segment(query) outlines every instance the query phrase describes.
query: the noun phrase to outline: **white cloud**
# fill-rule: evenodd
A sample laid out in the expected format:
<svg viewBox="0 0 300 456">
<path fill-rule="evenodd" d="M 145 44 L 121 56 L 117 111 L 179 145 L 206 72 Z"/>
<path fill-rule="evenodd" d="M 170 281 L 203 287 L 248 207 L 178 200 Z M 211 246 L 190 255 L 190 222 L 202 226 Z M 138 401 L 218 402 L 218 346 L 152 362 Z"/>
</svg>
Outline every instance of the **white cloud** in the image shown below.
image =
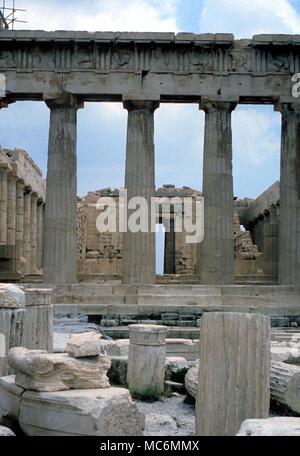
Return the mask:
<svg viewBox="0 0 300 456">
<path fill-rule="evenodd" d="M 200 29 L 201 33 L 208 32 L 216 33 L 217 32 L 229 32 L 234 33 L 237 38 L 251 38 L 254 34 L 265 33 L 299 33 L 300 27 L 300 16 L 296 10 L 288 0 L 274 0 L 270 1 L 262 0 L 213 0 L 205 0 L 200 20 Z"/>
<path fill-rule="evenodd" d="M 168 0 L 161 2 L 157 0 L 97 0 L 89 2 L 89 7 L 86 6 L 87 2 L 80 2 L 85 6 L 77 6 L 81 3 L 74 2 L 72 7 L 69 2 L 62 2 L 58 3 L 49 1 L 48 2 L 19 0 L 18 7 L 28 9 L 26 16 L 28 22 L 26 26 L 19 24 L 17 28 L 21 28 L 43 30 L 75 30 L 98 31 L 137 31 L 170 32 L 177 30 L 176 12 L 177 0 Z"/>
<path fill-rule="evenodd" d="M 279 152 L 280 122 L 280 114 L 269 112 L 268 108 L 264 113 L 261 108 L 244 108 L 240 107 L 237 111 L 233 113 L 232 123 L 233 135 L 233 146 L 235 154 L 235 158 L 244 164 L 248 163 L 260 168 L 271 162 L 278 156 Z"/>
</svg>

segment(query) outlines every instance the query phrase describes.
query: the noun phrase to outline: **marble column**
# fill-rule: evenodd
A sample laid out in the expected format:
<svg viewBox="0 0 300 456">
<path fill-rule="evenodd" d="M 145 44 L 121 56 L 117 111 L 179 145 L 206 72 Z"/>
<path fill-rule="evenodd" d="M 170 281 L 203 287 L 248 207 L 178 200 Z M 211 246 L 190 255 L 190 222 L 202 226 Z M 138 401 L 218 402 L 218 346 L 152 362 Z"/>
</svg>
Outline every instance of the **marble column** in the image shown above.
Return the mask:
<svg viewBox="0 0 300 456">
<path fill-rule="evenodd" d="M 300 286 L 300 233 L 299 229 L 300 221 L 300 105 L 298 101 L 293 103 L 278 103 L 274 109 L 281 112 L 282 116 L 281 139 L 281 165 L 280 188 L 280 206 L 279 229 L 279 284 Z"/>
<path fill-rule="evenodd" d="M 234 436 L 238 431 L 243 421 L 247 419 L 260 419 L 269 417 L 270 395 L 270 341 L 271 337 L 270 318 L 264 315 L 244 313 L 216 312 L 206 312 L 201 320 L 200 333 L 199 371 L 196 407 L 196 436 Z"/>
<path fill-rule="evenodd" d="M 62 99 L 47 101 L 47 105 L 50 109 L 50 122 L 47 175 L 47 189 L 44 228 L 44 251 L 43 258 L 44 282 L 49 284 L 64 283 L 69 284 L 77 282 L 77 252 L 76 229 L 77 193 L 77 157 L 76 153 L 77 133 L 77 112 L 79 105 L 75 96 L 66 97 Z"/>
<path fill-rule="evenodd" d="M 16 187 L 17 177 L 9 172 L 8 178 L 7 197 L 7 250 L 8 258 L 10 258 L 10 272 L 15 275 L 16 272 L 17 261 L 16 254 Z"/>
<path fill-rule="evenodd" d="M 203 185 L 204 207 L 204 239 L 200 246 L 200 256 L 199 260 L 201 283 L 209 285 L 220 284 L 234 284 L 234 219 L 233 202 L 232 147 L 231 112 L 236 108 L 236 102 L 204 101 L 199 105 L 205 112 L 205 130 L 203 164 Z"/>
<path fill-rule="evenodd" d="M 6 245 L 7 241 L 7 200 L 8 174 L 9 170 L 8 166 L 4 163 L 0 163 L 0 245 Z"/>
<path fill-rule="evenodd" d="M 44 205 L 42 200 L 38 200 L 37 211 L 37 266 L 38 270 L 41 270 L 43 266 L 42 267 L 42 262 L 43 254 L 42 256 L 43 244 L 43 219 Z"/>
<path fill-rule="evenodd" d="M 23 269 L 24 247 L 24 190 L 25 186 L 24 181 L 18 179 L 16 187 L 16 254 L 17 270 L 20 274 L 24 272 Z"/>
<path fill-rule="evenodd" d="M 23 238 L 24 244 L 24 273 L 28 275 L 31 271 L 30 272 L 31 266 L 30 268 L 31 262 L 31 195 L 32 193 L 30 188 L 25 189 L 24 200 L 24 240 Z"/>
<path fill-rule="evenodd" d="M 37 211 L 38 195 L 34 192 L 31 197 L 31 230 L 30 234 L 31 242 L 30 268 L 30 272 L 34 274 L 35 272 L 36 274 L 37 266 Z"/>
<path fill-rule="evenodd" d="M 143 283 L 148 284 L 155 283 L 156 275 L 155 246 L 155 233 L 151 229 L 151 197 L 155 197 L 155 164 L 154 141 L 154 111 L 159 107 L 159 101 L 151 101 L 141 100 L 137 101 L 124 99 L 124 106 L 128 111 L 127 145 L 126 150 L 126 164 L 125 187 L 128 193 L 128 201 L 134 197 L 142 197 L 148 202 L 148 214 L 144 213 L 142 217 L 146 219 L 145 223 L 148 228 L 148 232 L 133 232 L 129 229 L 124 233 L 123 240 L 123 283 L 128 284 L 133 283 Z M 128 209 L 128 220 L 134 211 Z"/>
</svg>

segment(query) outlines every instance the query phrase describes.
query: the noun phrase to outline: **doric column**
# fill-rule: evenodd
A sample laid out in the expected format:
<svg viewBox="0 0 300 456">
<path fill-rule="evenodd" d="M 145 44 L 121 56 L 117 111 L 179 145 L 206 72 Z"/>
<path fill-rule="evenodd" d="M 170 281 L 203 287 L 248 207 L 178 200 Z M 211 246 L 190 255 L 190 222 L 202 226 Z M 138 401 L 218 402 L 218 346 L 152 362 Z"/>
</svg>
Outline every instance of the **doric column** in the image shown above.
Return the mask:
<svg viewBox="0 0 300 456">
<path fill-rule="evenodd" d="M 16 187 L 17 177 L 12 174 L 8 175 L 7 199 L 7 244 L 13 246 L 15 245 L 16 239 Z"/>
<path fill-rule="evenodd" d="M 44 205 L 42 200 L 38 200 L 37 211 L 37 266 L 38 270 L 41 270 L 43 266 L 42 263 L 42 257 L 43 257 L 42 253 L 43 249 L 43 221 Z"/>
<path fill-rule="evenodd" d="M 24 202 L 24 260 L 25 258 L 24 272 L 26 275 L 30 274 L 31 254 L 31 193 L 32 195 L 31 189 L 25 187 Z"/>
<path fill-rule="evenodd" d="M 17 269 L 19 273 L 24 273 L 23 269 L 24 265 L 23 266 L 24 250 L 24 190 L 25 186 L 24 181 L 18 179 L 16 187 L 16 255 Z"/>
<path fill-rule="evenodd" d="M 155 283 L 156 273 L 155 250 L 155 232 L 152 232 L 150 219 L 151 215 L 151 197 L 155 197 L 155 164 L 154 141 L 154 111 L 159 107 L 159 101 L 135 100 L 130 100 L 124 99 L 124 106 L 128 111 L 127 145 L 126 150 L 126 164 L 125 187 L 128 193 L 128 201 L 134 197 L 142 197 L 148 202 L 148 214 L 142 214 L 147 219 L 145 224 L 148 226 L 148 232 L 131 232 L 129 228 L 124 234 L 123 241 L 123 283 Z M 128 210 L 128 221 L 133 211 Z"/>
<path fill-rule="evenodd" d="M 7 245 L 7 202 L 8 174 L 9 170 L 8 165 L 4 163 L 0 163 L 0 245 Z"/>
<path fill-rule="evenodd" d="M 36 193 L 33 193 L 31 197 L 31 230 L 30 234 L 31 240 L 31 245 L 30 266 L 30 271 L 31 273 L 35 273 L 37 268 L 37 207 L 38 197 Z"/>
<path fill-rule="evenodd" d="M 76 227 L 77 183 L 77 157 L 76 153 L 77 131 L 77 109 L 80 107 L 76 98 L 72 96 L 67 96 L 62 99 L 47 101 L 47 106 L 51 109 L 50 121 L 47 178 L 47 188 L 44 231 L 44 253 L 43 257 L 44 267 L 44 283 L 75 283 L 77 279 L 77 260 Z"/>
<path fill-rule="evenodd" d="M 204 239 L 200 247 L 200 266 L 201 284 L 234 284 L 234 231 L 233 192 L 232 159 L 232 146 L 231 113 L 236 108 L 236 102 L 203 101 L 199 107 L 205 111 L 205 132 L 203 162 L 203 185 L 204 207 Z"/>
<path fill-rule="evenodd" d="M 275 109 L 281 112 L 282 116 L 281 145 L 281 165 L 280 188 L 280 206 L 279 229 L 279 283 L 282 285 L 291 285 L 300 286 L 300 233 L 299 229 L 300 217 L 300 102 L 293 103 L 278 103 Z"/>
</svg>

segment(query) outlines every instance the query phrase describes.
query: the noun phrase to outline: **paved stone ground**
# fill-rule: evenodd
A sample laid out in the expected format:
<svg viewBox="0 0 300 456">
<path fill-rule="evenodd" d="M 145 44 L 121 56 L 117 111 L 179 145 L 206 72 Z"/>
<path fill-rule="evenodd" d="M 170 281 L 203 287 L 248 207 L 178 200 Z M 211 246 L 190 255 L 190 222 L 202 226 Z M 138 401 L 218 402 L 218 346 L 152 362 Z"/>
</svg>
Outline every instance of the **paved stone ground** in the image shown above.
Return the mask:
<svg viewBox="0 0 300 456">
<path fill-rule="evenodd" d="M 163 398 L 155 403 L 137 401 L 138 408 L 146 415 L 146 423 L 145 436 L 189 436 L 194 434 L 195 430 L 195 410 L 194 405 L 185 403 L 185 396 L 181 395 L 175 395 L 169 398 Z"/>
</svg>

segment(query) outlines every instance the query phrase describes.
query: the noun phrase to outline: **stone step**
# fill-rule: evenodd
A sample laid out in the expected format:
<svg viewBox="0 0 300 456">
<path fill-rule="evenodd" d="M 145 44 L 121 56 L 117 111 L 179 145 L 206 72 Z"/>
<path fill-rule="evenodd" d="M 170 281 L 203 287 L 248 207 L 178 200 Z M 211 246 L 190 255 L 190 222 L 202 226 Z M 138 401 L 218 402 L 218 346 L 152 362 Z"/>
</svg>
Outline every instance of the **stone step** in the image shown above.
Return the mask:
<svg viewBox="0 0 300 456">
<path fill-rule="evenodd" d="M 199 328 L 195 327 L 191 328 L 181 327 L 167 327 L 167 338 L 174 339 L 172 338 L 191 339 L 199 339 L 199 335 L 200 333 Z M 118 326 L 120 327 L 114 327 L 102 328 L 103 332 L 108 336 L 114 339 L 128 339 L 130 330 L 127 326 L 122 326 L 124 327 Z"/>
</svg>

